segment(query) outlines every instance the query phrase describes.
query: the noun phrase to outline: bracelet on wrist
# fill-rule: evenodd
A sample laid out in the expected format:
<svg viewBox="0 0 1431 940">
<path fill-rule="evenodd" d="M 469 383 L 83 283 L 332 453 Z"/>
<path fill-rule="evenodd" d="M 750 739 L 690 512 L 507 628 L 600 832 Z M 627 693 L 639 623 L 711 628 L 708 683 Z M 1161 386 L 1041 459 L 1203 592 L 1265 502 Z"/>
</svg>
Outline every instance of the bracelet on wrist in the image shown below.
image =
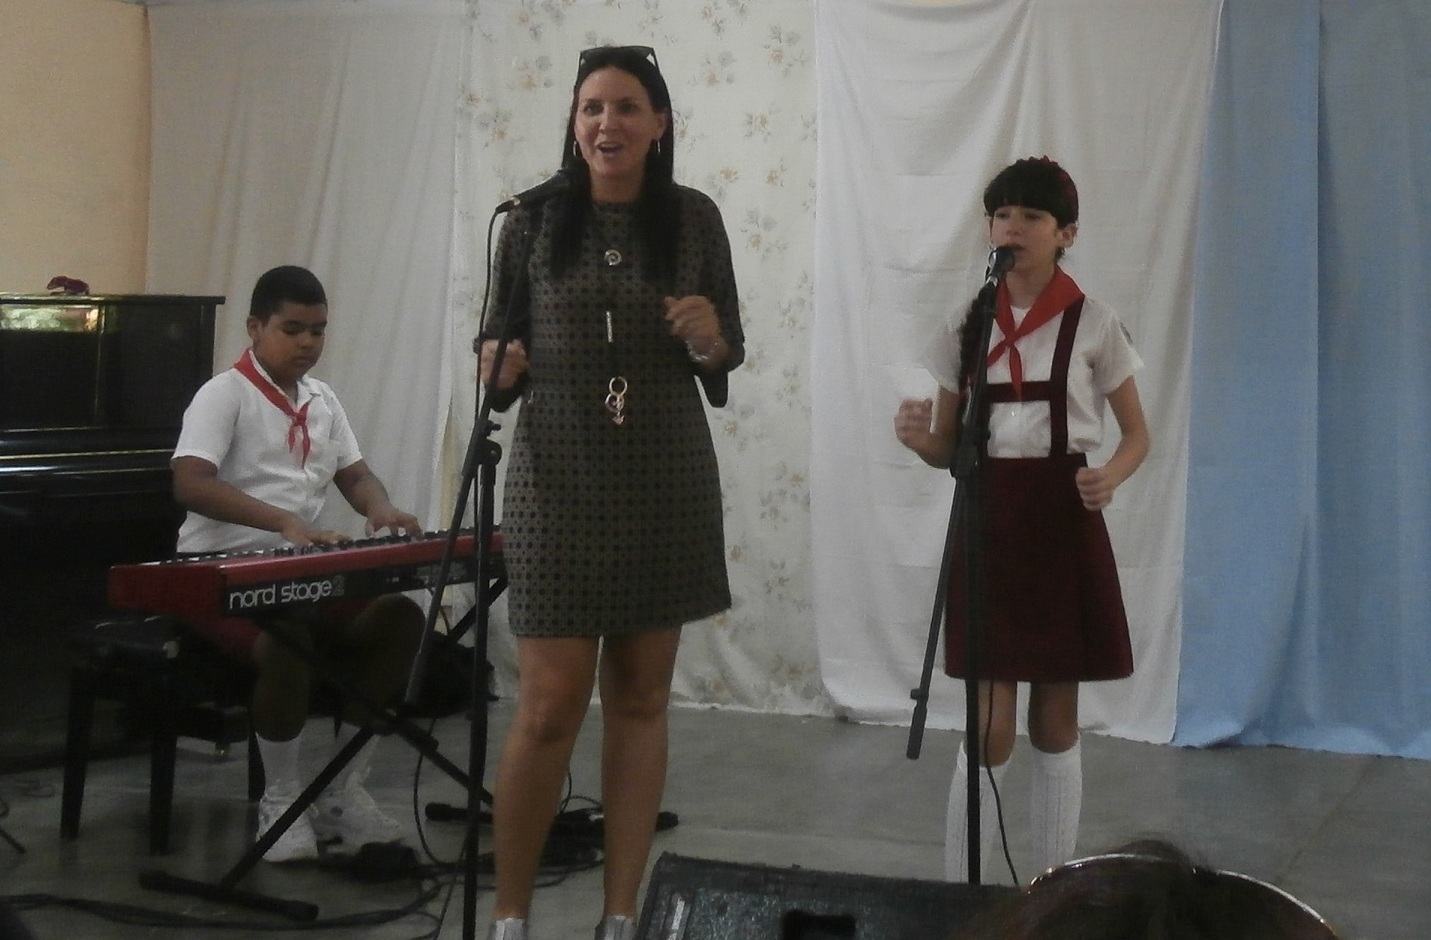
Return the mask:
<svg viewBox="0 0 1431 940">
<path fill-rule="evenodd" d="M 688 359 L 694 363 L 700 365 L 708 363 L 716 358 L 718 346 L 710 352 L 706 353 L 699 352 L 689 341 L 685 343 Z"/>
</svg>

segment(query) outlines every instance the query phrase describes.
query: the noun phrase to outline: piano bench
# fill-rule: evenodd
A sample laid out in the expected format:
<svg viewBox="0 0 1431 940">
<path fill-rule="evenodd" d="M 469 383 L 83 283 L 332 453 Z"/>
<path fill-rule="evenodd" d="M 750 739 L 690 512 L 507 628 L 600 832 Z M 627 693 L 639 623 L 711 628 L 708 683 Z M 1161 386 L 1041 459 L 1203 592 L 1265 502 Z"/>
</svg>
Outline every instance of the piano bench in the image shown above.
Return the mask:
<svg viewBox="0 0 1431 940">
<path fill-rule="evenodd" d="M 263 770 L 250 730 L 248 702 L 253 680 L 249 669 L 226 659 L 171 616 L 133 614 L 82 621 L 73 626 L 70 637 L 74 660 L 71 670 L 61 809 L 61 839 L 73 840 L 78 833 L 95 706 L 100 699 L 121 702 L 139 730 L 150 733 L 150 785 L 149 834 L 151 855 L 167 854 L 179 736 L 213 742 L 217 758 L 226 757 L 231 743 L 248 740 L 248 798 L 257 801 L 264 789 Z"/>
</svg>

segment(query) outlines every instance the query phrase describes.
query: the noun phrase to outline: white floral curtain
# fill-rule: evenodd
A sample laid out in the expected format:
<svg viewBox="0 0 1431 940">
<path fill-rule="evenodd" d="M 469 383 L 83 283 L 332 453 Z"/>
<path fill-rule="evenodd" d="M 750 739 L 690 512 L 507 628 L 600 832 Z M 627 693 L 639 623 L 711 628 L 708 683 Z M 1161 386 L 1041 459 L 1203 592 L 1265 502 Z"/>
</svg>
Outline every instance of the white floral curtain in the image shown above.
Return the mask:
<svg viewBox="0 0 1431 940">
<path fill-rule="evenodd" d="M 733 247 L 748 347 L 748 362 L 732 377 L 730 405 L 709 412 L 723 479 L 732 610 L 685 631 L 674 687 L 675 701 L 792 713 L 828 713 L 817 664 L 812 607 L 808 486 L 810 403 L 807 384 L 812 291 L 815 137 L 813 10 L 809 0 L 662 0 L 587 2 L 563 0 L 468 0 L 469 68 L 460 112 L 450 346 L 457 383 L 450 464 L 459 470 L 477 405 L 470 345 L 480 319 L 492 209 L 503 199 L 556 171 L 579 50 L 599 43 L 652 45 L 671 90 L 675 112 L 677 180 L 707 192 L 720 206 Z M 510 689 L 513 676 L 511 643 L 500 602 L 494 610 L 490 648 L 501 689 Z M 499 418 L 501 444 L 509 437 L 516 411 Z"/>
</svg>

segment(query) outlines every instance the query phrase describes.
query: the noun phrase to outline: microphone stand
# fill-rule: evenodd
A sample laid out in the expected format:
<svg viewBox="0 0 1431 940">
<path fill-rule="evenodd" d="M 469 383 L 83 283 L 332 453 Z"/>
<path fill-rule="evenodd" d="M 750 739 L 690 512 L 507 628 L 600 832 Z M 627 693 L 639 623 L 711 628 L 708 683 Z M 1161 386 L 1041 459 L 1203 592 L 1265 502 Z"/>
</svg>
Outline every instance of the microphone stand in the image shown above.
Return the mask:
<svg viewBox="0 0 1431 940">
<path fill-rule="evenodd" d="M 988 615 L 983 553 L 985 508 L 984 464 L 989 436 L 987 398 L 987 354 L 995 318 L 997 287 L 1002 274 L 997 261 L 991 260 L 989 274 L 971 312 L 978 318 L 979 337 L 974 349 L 978 352 L 949 468 L 957 483 L 947 531 L 919 687 L 911 691 L 915 707 L 906 754 L 910 760 L 920 756 L 934 660 L 947 597 L 954 546 L 962 529 L 966 583 L 966 635 L 965 676 L 967 780 L 968 854 L 969 884 L 981 884 L 979 774 L 982 769 L 978 707 L 979 639 Z"/>
<path fill-rule="evenodd" d="M 490 549 L 495 529 L 493 508 L 496 468 L 501 458 L 501 448 L 490 436 L 501 427 L 491 420 L 492 401 L 511 336 L 517 297 L 524 295 L 525 263 L 505 305 L 489 379 L 485 386 L 478 384 L 480 399 L 464 462 L 463 476 L 433 597 L 422 642 L 415 657 L 408 692 L 409 701 L 414 701 L 429 652 L 428 641 L 435 625 L 450 558 L 471 490 L 476 482 L 476 532 L 474 537 L 476 598 L 473 625 L 473 667 L 471 671 L 471 714 L 469 738 L 468 798 L 466 812 L 467 826 L 462 853 L 464 858 L 463 940 L 475 940 L 479 840 L 478 835 L 482 801 L 492 805 L 492 796 L 483 789 L 489 721 L 485 669 L 478 668 L 477 655 L 486 655 L 489 639 L 489 608 L 492 597 Z M 530 228 L 523 230 L 517 256 L 524 259 L 529 255 L 533 234 Z M 497 215 L 513 208 L 519 203 L 513 200 L 498 207 Z M 480 339 L 474 341 L 474 351 L 480 355 Z"/>
</svg>

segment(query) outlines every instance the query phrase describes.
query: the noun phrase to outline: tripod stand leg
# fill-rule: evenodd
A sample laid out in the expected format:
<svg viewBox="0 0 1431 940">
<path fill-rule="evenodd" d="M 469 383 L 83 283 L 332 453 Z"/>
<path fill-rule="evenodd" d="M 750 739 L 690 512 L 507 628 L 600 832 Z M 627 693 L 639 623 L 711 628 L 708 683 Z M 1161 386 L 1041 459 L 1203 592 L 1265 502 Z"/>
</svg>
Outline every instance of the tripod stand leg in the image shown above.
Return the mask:
<svg viewBox="0 0 1431 940">
<path fill-rule="evenodd" d="M 141 886 L 155 890 L 186 895 L 283 915 L 298 920 L 315 920 L 319 913 L 316 905 L 267 896 L 238 889 L 237 885 L 298 817 L 307 810 L 374 734 L 371 724 L 360 730 L 333 758 L 274 823 L 216 884 L 174 876 L 155 869 L 142 872 L 139 879 Z"/>
</svg>

